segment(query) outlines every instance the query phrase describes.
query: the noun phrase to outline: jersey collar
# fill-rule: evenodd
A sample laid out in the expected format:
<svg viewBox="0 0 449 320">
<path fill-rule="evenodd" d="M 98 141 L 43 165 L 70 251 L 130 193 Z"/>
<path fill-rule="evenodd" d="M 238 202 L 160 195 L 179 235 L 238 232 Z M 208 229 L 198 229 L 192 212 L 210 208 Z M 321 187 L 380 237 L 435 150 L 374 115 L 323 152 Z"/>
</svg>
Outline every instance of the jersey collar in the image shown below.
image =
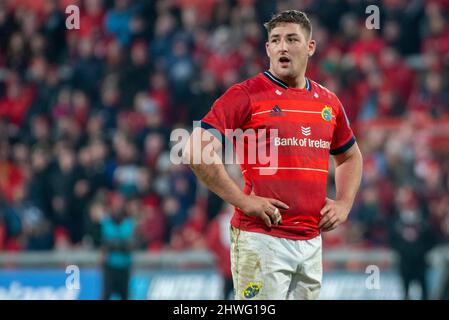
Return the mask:
<svg viewBox="0 0 449 320">
<path fill-rule="evenodd" d="M 285 89 L 287 89 L 289 88 L 288 84 L 275 76 L 268 70 L 263 73 L 270 81 L 271 81 L 277 85 Z M 305 78 L 306 84 L 306 88 L 310 93 L 311 89 L 311 85 L 309 80 L 306 76 Z"/>
</svg>

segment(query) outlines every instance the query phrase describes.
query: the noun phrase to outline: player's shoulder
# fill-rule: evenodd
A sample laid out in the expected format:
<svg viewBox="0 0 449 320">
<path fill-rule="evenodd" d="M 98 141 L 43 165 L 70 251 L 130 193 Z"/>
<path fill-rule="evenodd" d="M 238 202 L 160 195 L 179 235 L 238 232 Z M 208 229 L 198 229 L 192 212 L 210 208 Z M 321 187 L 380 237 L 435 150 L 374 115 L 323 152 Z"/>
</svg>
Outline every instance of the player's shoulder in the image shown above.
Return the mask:
<svg viewBox="0 0 449 320">
<path fill-rule="evenodd" d="M 242 81 L 238 83 L 236 83 L 231 86 L 226 90 L 225 94 L 229 96 L 230 95 L 235 96 L 235 95 L 243 97 L 244 96 L 248 97 L 255 92 L 259 91 L 264 84 L 264 81 L 260 74 L 257 75 L 249 78 Z"/>
<path fill-rule="evenodd" d="M 242 90 L 249 94 L 250 93 L 255 90 L 259 90 L 265 83 L 263 77 L 264 76 L 260 73 L 256 75 L 246 79 L 239 83 L 235 84 L 230 88 L 236 88 L 234 89 Z"/>
<path fill-rule="evenodd" d="M 317 95 L 322 99 L 324 100 L 328 100 L 329 103 L 339 103 L 339 100 L 336 94 L 332 91 L 323 85 L 313 80 L 309 79 L 312 88 L 312 92 Z"/>
</svg>

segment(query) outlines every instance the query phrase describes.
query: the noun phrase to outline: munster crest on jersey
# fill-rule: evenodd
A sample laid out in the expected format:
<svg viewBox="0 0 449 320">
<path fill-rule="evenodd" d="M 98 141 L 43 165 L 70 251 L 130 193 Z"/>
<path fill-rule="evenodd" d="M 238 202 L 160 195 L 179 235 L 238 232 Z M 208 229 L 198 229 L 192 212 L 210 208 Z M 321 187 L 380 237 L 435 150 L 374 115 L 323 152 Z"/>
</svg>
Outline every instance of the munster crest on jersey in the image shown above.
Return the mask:
<svg viewBox="0 0 449 320">
<path fill-rule="evenodd" d="M 332 119 L 332 108 L 327 105 L 325 105 L 321 112 L 321 115 L 323 119 L 327 121 L 331 121 Z"/>
</svg>

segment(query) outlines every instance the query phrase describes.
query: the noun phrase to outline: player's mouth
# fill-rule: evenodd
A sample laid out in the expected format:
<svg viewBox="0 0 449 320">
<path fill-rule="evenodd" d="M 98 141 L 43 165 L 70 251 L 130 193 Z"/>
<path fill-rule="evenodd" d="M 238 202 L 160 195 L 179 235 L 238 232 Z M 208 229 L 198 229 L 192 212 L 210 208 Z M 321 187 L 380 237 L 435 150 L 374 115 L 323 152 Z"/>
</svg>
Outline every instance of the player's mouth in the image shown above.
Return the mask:
<svg viewBox="0 0 449 320">
<path fill-rule="evenodd" d="M 279 58 L 279 63 L 281 67 L 282 68 L 286 68 L 288 67 L 290 63 L 290 59 L 287 57 L 284 56 Z"/>
</svg>

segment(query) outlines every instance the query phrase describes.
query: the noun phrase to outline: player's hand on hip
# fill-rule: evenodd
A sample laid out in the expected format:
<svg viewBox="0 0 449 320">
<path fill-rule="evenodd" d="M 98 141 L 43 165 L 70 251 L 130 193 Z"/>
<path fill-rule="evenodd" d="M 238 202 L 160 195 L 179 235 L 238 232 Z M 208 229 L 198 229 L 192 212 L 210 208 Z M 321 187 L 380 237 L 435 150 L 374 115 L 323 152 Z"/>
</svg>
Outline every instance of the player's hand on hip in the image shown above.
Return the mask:
<svg viewBox="0 0 449 320">
<path fill-rule="evenodd" d="M 326 197 L 326 202 L 324 206 L 320 211 L 321 217 L 318 227 L 321 231 L 326 232 L 336 229 L 339 225 L 346 221 L 348 217 L 350 209 L 346 204 L 340 201 L 335 201 Z"/>
<path fill-rule="evenodd" d="M 279 209 L 289 209 L 288 205 L 276 199 L 260 197 L 255 195 L 248 195 L 245 199 L 243 205 L 239 207 L 243 212 L 249 216 L 255 216 L 261 218 L 268 227 L 271 227 L 272 224 L 278 224 L 282 222 L 282 218 Z"/>
</svg>

